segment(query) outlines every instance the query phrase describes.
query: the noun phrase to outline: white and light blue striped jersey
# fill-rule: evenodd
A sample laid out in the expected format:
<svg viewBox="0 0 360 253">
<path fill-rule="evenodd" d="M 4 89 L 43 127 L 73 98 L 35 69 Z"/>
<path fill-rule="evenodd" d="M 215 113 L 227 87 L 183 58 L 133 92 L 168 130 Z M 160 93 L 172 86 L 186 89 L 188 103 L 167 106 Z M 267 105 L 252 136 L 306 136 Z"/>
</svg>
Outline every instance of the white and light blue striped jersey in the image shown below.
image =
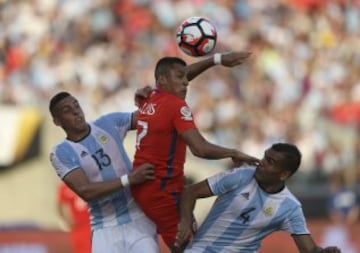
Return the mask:
<svg viewBox="0 0 360 253">
<path fill-rule="evenodd" d="M 218 197 L 206 218 L 195 234 L 192 246 L 187 248 L 186 253 L 251 253 L 258 252 L 261 242 L 266 236 L 275 231 L 281 230 L 286 231 L 292 234 L 309 234 L 300 203 L 286 187 L 280 192 L 273 194 L 267 193 L 260 188 L 254 177 L 255 167 L 244 166 L 230 171 L 218 174 L 209 178 L 208 183 L 211 190 Z"/>
<path fill-rule="evenodd" d="M 50 158 L 52 164 L 60 178 L 64 178 L 68 173 L 75 169 L 81 168 L 85 173 L 91 182 L 98 182 L 111 180 L 116 178 L 120 178 L 123 174 L 128 174 L 132 167 L 132 165 L 123 145 L 123 140 L 131 125 L 132 113 L 113 113 L 102 116 L 88 125 L 92 128 L 88 135 L 78 142 L 74 142 L 66 139 L 57 145 L 53 147 Z M 124 224 L 141 217 L 144 215 L 133 199 L 129 189 L 125 188 L 115 193 L 88 203 L 91 219 L 91 224 L 93 229 Z"/>
</svg>

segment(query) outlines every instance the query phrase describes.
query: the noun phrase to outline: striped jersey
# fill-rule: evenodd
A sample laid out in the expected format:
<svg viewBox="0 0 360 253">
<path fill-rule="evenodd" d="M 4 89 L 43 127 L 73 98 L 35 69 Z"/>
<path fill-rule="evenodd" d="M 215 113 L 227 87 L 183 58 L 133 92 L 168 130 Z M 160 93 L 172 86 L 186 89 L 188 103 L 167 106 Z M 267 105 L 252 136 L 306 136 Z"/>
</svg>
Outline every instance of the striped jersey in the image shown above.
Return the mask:
<svg viewBox="0 0 360 253">
<path fill-rule="evenodd" d="M 132 165 L 123 145 L 123 140 L 131 125 L 132 113 L 120 113 L 116 112 L 102 116 L 93 122 L 89 123 L 91 130 L 89 134 L 79 141 L 75 142 L 66 139 L 53 147 L 50 156 L 51 162 L 57 173 L 60 178 L 64 178 L 70 172 L 75 169 L 80 168 L 84 171 L 90 181 L 95 182 L 108 181 L 116 178 L 120 178 L 123 174 L 128 174 L 132 167 Z M 142 212 L 138 207 L 132 197 L 129 189 L 125 188 L 114 193 L 89 202 L 89 210 L 91 218 L 91 225 L 93 229 L 124 224 L 143 216 Z"/>
<path fill-rule="evenodd" d="M 285 231 L 291 234 L 309 234 L 300 203 L 292 193 L 285 187 L 282 191 L 272 194 L 267 193 L 261 189 L 254 177 L 255 168 L 250 166 L 242 166 L 231 171 L 220 173 L 208 179 L 208 183 L 211 190 L 218 197 L 203 223 L 195 234 L 192 246 L 187 248 L 186 253 L 256 253 L 260 247 L 261 241 L 268 235 L 273 232 L 281 230 Z"/>
</svg>

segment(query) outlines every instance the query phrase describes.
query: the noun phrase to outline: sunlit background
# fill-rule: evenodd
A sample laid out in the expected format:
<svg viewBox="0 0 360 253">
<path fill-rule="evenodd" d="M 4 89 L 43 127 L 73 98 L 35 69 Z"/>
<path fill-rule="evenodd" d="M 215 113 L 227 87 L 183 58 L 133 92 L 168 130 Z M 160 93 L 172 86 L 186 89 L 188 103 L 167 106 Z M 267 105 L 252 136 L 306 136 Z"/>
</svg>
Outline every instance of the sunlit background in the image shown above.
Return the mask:
<svg viewBox="0 0 360 253">
<path fill-rule="evenodd" d="M 354 0 L 173 0 L 129 0 L 1 0 L 0 8 L 0 252 L 23 252 L 42 253 L 69 252 L 65 226 L 56 209 L 58 178 L 48 160 L 49 148 L 64 137 L 63 132 L 52 124 L 48 111 L 49 98 L 59 90 L 68 90 L 78 98 L 89 120 L 103 113 L 114 111 L 131 111 L 135 109 L 133 98 L 134 91 L 142 86 L 154 84 L 153 72 L 156 61 L 163 56 L 180 56 L 190 63 L 199 60 L 185 55 L 177 48 L 175 35 L 178 25 L 185 19 L 192 16 L 203 16 L 211 20 L 217 28 L 218 39 L 215 51 L 247 50 L 252 52 L 252 56 L 244 65 L 230 69 L 216 66 L 192 81 L 187 100 L 195 115 L 197 125 L 207 139 L 225 146 L 234 147 L 261 158 L 265 149 L 275 142 L 284 141 L 295 143 L 303 153 L 302 167 L 289 183 L 290 188 L 302 202 L 309 226 L 319 244 L 337 244 L 347 253 L 360 252 L 359 214 L 351 219 L 333 219 L 326 202 L 338 190 L 347 187 L 359 196 L 360 170 L 360 0 Z M 230 161 L 203 161 L 189 154 L 185 172 L 190 181 L 195 182 L 215 173 L 229 168 Z M 262 244 L 261 252 L 295 252 L 291 236 L 279 234 L 271 237 Z M 201 200 L 195 212 L 200 222 L 210 207 L 212 200 Z M 134 146 L 134 133 L 127 136 L 126 145 L 131 158 Z M 340 198 L 339 206 L 351 203 L 352 194 Z"/>
</svg>

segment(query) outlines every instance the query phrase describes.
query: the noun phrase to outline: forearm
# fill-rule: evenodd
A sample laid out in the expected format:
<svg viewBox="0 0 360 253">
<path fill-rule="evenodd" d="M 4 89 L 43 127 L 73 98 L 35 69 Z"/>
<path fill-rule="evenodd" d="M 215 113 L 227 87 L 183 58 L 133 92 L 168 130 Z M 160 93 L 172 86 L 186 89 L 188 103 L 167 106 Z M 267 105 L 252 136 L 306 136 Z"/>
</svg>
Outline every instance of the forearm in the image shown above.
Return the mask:
<svg viewBox="0 0 360 253">
<path fill-rule="evenodd" d="M 188 80 L 190 81 L 192 80 L 206 70 L 215 65 L 213 60 L 213 56 L 212 56 L 205 59 L 189 65 L 187 67 L 188 74 L 187 75 Z"/>
<path fill-rule="evenodd" d="M 181 220 L 184 220 L 188 222 L 192 222 L 193 216 L 193 211 L 195 207 L 196 200 L 196 196 L 186 188 L 185 188 L 181 196 L 180 213 Z"/>
<path fill-rule="evenodd" d="M 85 184 L 79 185 L 71 185 L 71 182 L 69 185 L 80 197 L 86 201 L 91 201 L 110 194 L 120 190 L 124 188 L 124 187 L 121 182 L 120 178 L 109 181 L 99 182 L 89 182 Z"/>
<path fill-rule="evenodd" d="M 322 248 L 317 246 L 315 248 L 311 253 L 321 253 L 322 252 Z"/>
<path fill-rule="evenodd" d="M 213 160 L 228 158 L 231 158 L 236 156 L 237 150 L 236 150 L 219 146 L 208 142 L 201 145 L 196 149 L 192 149 L 190 148 L 193 154 L 198 157 Z"/>
</svg>

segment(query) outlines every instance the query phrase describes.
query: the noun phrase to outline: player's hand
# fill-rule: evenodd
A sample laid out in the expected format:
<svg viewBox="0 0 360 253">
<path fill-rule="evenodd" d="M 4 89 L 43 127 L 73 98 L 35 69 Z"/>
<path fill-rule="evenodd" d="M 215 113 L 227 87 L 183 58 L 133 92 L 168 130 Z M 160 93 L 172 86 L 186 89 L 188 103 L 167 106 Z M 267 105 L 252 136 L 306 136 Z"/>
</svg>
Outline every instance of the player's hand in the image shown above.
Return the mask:
<svg viewBox="0 0 360 253">
<path fill-rule="evenodd" d="M 231 67 L 242 64 L 243 63 L 250 57 L 251 53 L 249 52 L 229 52 L 227 53 L 222 53 L 221 56 L 221 65 L 228 67 Z"/>
<path fill-rule="evenodd" d="M 197 224 L 195 220 L 193 219 L 189 220 L 184 218 L 182 218 L 178 225 L 178 231 L 176 236 L 176 240 L 174 246 L 180 248 L 185 248 L 186 245 L 189 244 L 191 245 L 192 243 L 193 236 L 197 228 Z"/>
<path fill-rule="evenodd" d="M 137 89 L 135 92 L 134 101 L 135 99 L 135 105 L 138 106 L 139 106 L 141 100 L 147 97 L 152 90 L 153 90 L 151 86 L 145 86 L 145 87 Z"/>
<path fill-rule="evenodd" d="M 239 151 L 237 151 L 235 155 L 235 156 L 232 157 L 233 162 L 235 166 L 240 166 L 244 163 L 251 165 L 256 166 L 259 164 L 260 160 L 258 158 L 250 156 L 246 154 Z"/>
<path fill-rule="evenodd" d="M 146 163 L 141 165 L 132 171 L 129 175 L 129 181 L 130 185 L 133 185 L 142 183 L 146 181 L 155 179 L 154 167 L 155 166 L 149 163 Z"/>
<path fill-rule="evenodd" d="M 327 247 L 322 249 L 319 251 L 317 252 L 320 253 L 341 253 L 341 251 L 338 247 L 334 246 L 330 246 L 332 247 Z"/>
</svg>

